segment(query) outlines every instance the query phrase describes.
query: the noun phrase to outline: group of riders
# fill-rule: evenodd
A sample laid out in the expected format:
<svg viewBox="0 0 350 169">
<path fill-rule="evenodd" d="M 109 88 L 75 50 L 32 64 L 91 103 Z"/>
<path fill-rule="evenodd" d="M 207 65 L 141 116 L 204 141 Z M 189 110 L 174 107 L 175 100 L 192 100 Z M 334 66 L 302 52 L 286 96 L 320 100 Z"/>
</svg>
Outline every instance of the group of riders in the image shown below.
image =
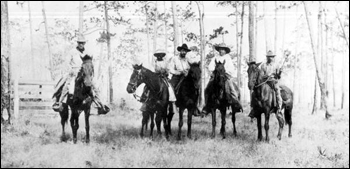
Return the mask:
<svg viewBox="0 0 350 169">
<path fill-rule="evenodd" d="M 162 50 L 158 50 L 153 54 L 156 58 L 154 65 L 155 72 L 168 84 L 169 96 L 169 102 L 176 103 L 176 90 L 178 90 L 184 77 L 188 75 L 191 63 L 195 63 L 200 61 L 200 57 L 196 52 L 199 50 L 195 46 L 190 49 L 185 43 L 184 45 L 176 47 L 179 54 L 169 60 L 165 60 L 166 52 Z M 75 79 L 76 79 L 79 72 L 82 68 L 83 63 L 92 61 L 92 55 L 85 48 L 86 41 L 83 36 L 79 36 L 77 42 L 77 46 L 71 53 L 69 60 L 70 69 L 68 75 L 60 81 L 56 88 L 63 87 L 60 98 L 54 106 L 54 110 L 58 110 L 62 109 L 62 104 L 66 102 L 68 94 L 74 94 Z M 225 44 L 221 44 L 214 47 L 218 54 L 219 55 L 214 56 L 208 66 L 208 70 L 213 74 L 217 62 L 225 63 L 226 77 L 225 87 L 226 91 L 225 95 L 229 104 L 235 104 L 242 108 L 238 97 L 239 93 L 234 85 L 235 72 L 232 57 L 229 55 L 231 51 Z M 261 71 L 263 75 L 271 77 L 274 81 L 273 87 L 276 93 L 277 101 L 277 111 L 281 111 L 282 105 L 282 100 L 278 80 L 281 76 L 282 68 L 279 68 L 274 60 L 275 55 L 271 50 L 266 53 L 267 61 L 261 65 Z M 104 104 L 103 104 L 99 98 L 99 92 L 94 81 L 91 79 L 91 90 L 92 95 L 91 98 L 99 108 L 109 112 L 109 108 Z M 196 111 L 194 115 L 198 115 L 202 114 L 206 115 L 210 112 L 204 106 L 202 112 Z M 146 100 L 144 99 L 149 91 L 146 86 L 140 102 Z M 249 115 L 252 119 L 254 116 L 254 112 L 253 109 Z M 207 104 L 208 97 L 205 93 L 205 104 Z M 147 108 L 144 104 L 141 109 L 142 112 Z M 213 76 L 212 74 L 209 83 L 213 81 Z M 176 112 L 175 106 L 173 103 L 174 111 Z M 167 78 L 172 75 L 170 80 Z"/>
</svg>

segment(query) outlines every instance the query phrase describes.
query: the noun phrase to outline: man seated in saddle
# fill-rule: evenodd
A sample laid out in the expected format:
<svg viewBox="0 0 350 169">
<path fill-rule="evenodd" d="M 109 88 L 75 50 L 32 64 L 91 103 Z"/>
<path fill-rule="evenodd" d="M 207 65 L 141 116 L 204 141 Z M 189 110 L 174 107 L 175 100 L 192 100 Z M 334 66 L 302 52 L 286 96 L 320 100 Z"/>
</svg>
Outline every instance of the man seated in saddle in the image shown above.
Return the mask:
<svg viewBox="0 0 350 169">
<path fill-rule="evenodd" d="M 282 99 L 280 91 L 280 89 L 278 81 L 281 78 L 282 68 L 279 68 L 279 67 L 275 61 L 275 54 L 270 50 L 266 53 L 267 62 L 262 64 L 261 67 L 262 77 L 263 75 L 264 79 L 268 80 L 267 78 L 271 77 L 268 83 L 270 84 L 272 83 L 271 87 L 273 88 L 276 93 L 278 107 L 277 108 L 277 112 L 280 112 L 282 108 Z M 250 111 L 249 117 L 253 118 L 255 117 L 255 113 L 252 107 L 251 113 Z M 252 100 L 251 103 L 252 105 Z"/>
<path fill-rule="evenodd" d="M 174 56 L 170 62 L 169 65 L 169 70 L 172 75 L 170 82 L 175 89 L 176 94 L 177 93 L 180 86 L 185 77 L 187 76 L 190 68 L 189 62 L 187 56 L 186 58 L 187 53 L 191 51 L 186 44 L 181 45 L 183 46 L 178 46 L 176 50 L 180 52 L 179 56 Z"/>
<path fill-rule="evenodd" d="M 215 62 L 218 62 L 225 63 L 224 67 L 226 72 L 227 80 L 225 84 L 226 92 L 226 97 L 229 104 L 238 104 L 239 108 L 241 109 L 242 107 L 240 103 L 238 98 L 239 92 L 235 90 L 234 83 L 234 78 L 233 78 L 235 73 L 234 68 L 233 61 L 230 56 L 229 54 L 230 52 L 230 48 L 229 48 L 223 43 L 214 47 L 219 53 L 219 54 L 212 58 L 212 59 L 208 67 L 208 68 L 211 73 L 211 77 L 208 85 L 209 87 L 212 83 L 214 79 L 214 77 L 213 73 L 216 65 Z M 208 99 L 207 93 L 205 93 L 205 105 L 207 105 Z M 209 113 L 205 106 L 203 110 L 203 114 L 207 114 Z"/>
<path fill-rule="evenodd" d="M 167 85 L 167 86 L 169 93 L 169 101 L 173 103 L 173 105 L 176 101 L 176 98 L 175 93 L 173 88 L 169 83 L 168 78 L 169 72 L 168 65 L 167 61 L 164 60 L 165 55 L 166 57 L 166 52 L 162 50 L 157 50 L 154 54 L 154 55 L 157 59 L 155 61 L 155 72 Z M 141 106 L 141 111 L 146 111 L 146 108 L 147 106 L 145 102 L 149 96 L 149 89 L 145 85 L 144 91 L 141 97 L 141 99 L 140 101 L 144 103 L 142 107 Z"/>
<path fill-rule="evenodd" d="M 86 40 L 83 36 L 79 36 L 77 42 L 78 46 L 74 49 L 71 52 L 68 59 L 70 68 L 68 75 L 62 80 L 61 80 L 57 86 L 57 88 L 59 88 L 64 84 L 61 95 L 58 101 L 58 104 L 55 104 L 54 109 L 55 110 L 60 110 L 62 106 L 62 103 L 64 103 L 67 101 L 67 97 L 69 93 L 74 94 L 75 85 L 75 81 L 79 72 L 83 69 L 83 65 L 86 68 L 92 69 L 92 70 L 88 70 L 90 71 L 92 76 L 93 76 L 93 70 L 92 59 L 92 55 L 88 52 L 85 49 Z M 108 113 L 109 109 L 106 105 L 103 104 L 99 98 L 98 94 L 99 94 L 98 90 L 96 87 L 92 77 L 90 77 L 88 82 L 91 86 L 93 98 L 92 98 L 102 112 L 100 112 L 104 114 Z"/>
</svg>

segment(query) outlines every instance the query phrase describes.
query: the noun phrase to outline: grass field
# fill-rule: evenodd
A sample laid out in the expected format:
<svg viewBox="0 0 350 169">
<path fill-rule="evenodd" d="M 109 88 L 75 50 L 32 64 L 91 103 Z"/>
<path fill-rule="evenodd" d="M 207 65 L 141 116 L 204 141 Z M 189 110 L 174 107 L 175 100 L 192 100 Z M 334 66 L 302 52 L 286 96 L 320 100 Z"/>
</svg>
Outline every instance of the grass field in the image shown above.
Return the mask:
<svg viewBox="0 0 350 169">
<path fill-rule="evenodd" d="M 28 116 L 23 116 L 15 125 L 1 126 L 1 167 L 94 167 L 236 167 L 342 167 L 349 168 L 349 110 L 333 111 L 333 117 L 329 120 L 324 120 L 324 114 L 320 112 L 315 115 L 309 115 L 309 111 L 298 108 L 294 110 L 292 138 L 287 138 L 287 128 L 285 127 L 281 142 L 276 138 L 277 132 L 277 121 L 274 114 L 271 119 L 270 130 L 271 139 L 270 143 L 262 142 L 257 142 L 257 135 L 256 120 L 252 124 L 246 113 L 237 115 L 237 137 L 232 137 L 232 123 L 228 117 L 226 127 L 228 134 L 227 138 L 223 141 L 219 134 L 215 139 L 210 139 L 211 125 L 211 117 L 193 119 L 193 139 L 189 140 L 185 137 L 187 129 L 186 118 L 183 130 L 184 140 L 176 141 L 178 115 L 176 114 L 172 124 L 174 136 L 168 142 L 163 138 L 152 139 L 138 137 L 141 124 L 141 114 L 138 110 L 116 109 L 106 116 L 91 116 L 91 142 L 88 146 L 82 142 L 85 135 L 85 124 L 81 115 L 78 137 L 78 144 L 72 144 L 70 124 L 66 129 L 70 138 L 66 143 L 60 140 L 61 128 L 59 117 L 52 117 L 40 118 Z M 218 134 L 221 123 L 219 117 L 217 129 Z"/>
</svg>

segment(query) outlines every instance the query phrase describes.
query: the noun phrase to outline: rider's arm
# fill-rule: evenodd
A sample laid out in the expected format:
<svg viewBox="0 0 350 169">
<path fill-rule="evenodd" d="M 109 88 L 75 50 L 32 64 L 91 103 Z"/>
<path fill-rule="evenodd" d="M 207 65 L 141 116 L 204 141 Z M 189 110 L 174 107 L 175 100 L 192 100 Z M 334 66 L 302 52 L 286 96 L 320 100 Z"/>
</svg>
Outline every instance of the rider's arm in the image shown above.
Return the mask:
<svg viewBox="0 0 350 169">
<path fill-rule="evenodd" d="M 209 65 L 208 64 L 208 69 L 211 73 L 212 72 L 215 70 L 215 61 L 216 57 L 213 57 Z"/>
</svg>

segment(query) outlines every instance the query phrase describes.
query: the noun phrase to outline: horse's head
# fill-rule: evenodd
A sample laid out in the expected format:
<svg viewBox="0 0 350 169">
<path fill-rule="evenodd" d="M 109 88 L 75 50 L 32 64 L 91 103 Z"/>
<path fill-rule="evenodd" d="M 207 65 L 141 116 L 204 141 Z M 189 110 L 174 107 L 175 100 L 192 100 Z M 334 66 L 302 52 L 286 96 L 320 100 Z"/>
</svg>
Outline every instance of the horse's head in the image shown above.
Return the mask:
<svg viewBox="0 0 350 169">
<path fill-rule="evenodd" d="M 248 71 L 247 69 L 248 77 L 248 86 L 249 90 L 253 90 L 258 80 L 260 70 L 259 66 L 261 63 L 250 62 L 249 64 L 247 61 L 248 67 Z"/>
<path fill-rule="evenodd" d="M 226 60 L 222 63 L 215 60 L 215 64 L 214 77 L 214 84 L 216 85 L 215 89 L 216 88 L 219 95 L 218 94 L 220 100 L 221 99 L 223 98 L 223 96 L 225 88 L 225 82 L 226 82 L 228 78 L 226 74 L 225 65 Z"/>
<path fill-rule="evenodd" d="M 136 65 L 138 64 L 134 65 L 133 66 L 134 70 L 133 71 L 132 76 L 131 74 L 130 80 L 127 87 L 127 91 L 130 95 L 130 93 L 134 93 L 136 91 L 137 87 L 143 83 L 143 78 L 144 80 L 142 73 L 143 68 L 142 64 L 140 65 Z"/>
<path fill-rule="evenodd" d="M 194 63 L 190 64 L 190 68 L 188 76 L 192 81 L 195 86 L 196 89 L 199 89 L 200 85 L 201 73 L 200 62 L 198 63 Z"/>
</svg>

